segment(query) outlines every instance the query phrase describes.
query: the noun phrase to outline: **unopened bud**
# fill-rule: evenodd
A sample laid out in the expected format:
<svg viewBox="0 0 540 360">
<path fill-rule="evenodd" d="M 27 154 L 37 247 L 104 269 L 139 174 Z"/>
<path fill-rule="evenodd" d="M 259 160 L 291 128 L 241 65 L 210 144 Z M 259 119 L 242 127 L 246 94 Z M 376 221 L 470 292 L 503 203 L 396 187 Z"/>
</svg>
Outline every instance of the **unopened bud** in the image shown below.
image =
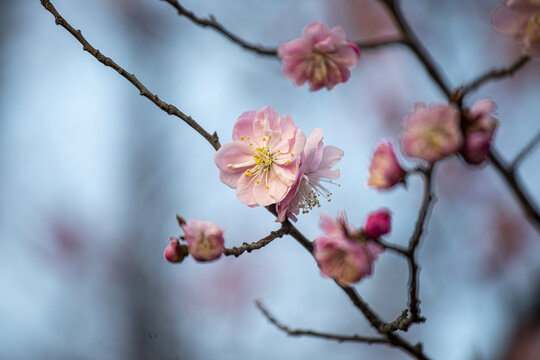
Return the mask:
<svg viewBox="0 0 540 360">
<path fill-rule="evenodd" d="M 364 231 L 366 236 L 369 238 L 375 239 L 390 232 L 391 230 L 391 216 L 390 212 L 386 209 L 381 209 L 370 214 L 367 219 L 365 225 Z"/>
<path fill-rule="evenodd" d="M 165 248 L 164 256 L 166 260 L 172 263 L 181 263 L 188 254 L 188 247 L 185 245 L 180 245 L 179 240 L 176 238 L 171 237 L 169 240 L 169 245 Z"/>
</svg>

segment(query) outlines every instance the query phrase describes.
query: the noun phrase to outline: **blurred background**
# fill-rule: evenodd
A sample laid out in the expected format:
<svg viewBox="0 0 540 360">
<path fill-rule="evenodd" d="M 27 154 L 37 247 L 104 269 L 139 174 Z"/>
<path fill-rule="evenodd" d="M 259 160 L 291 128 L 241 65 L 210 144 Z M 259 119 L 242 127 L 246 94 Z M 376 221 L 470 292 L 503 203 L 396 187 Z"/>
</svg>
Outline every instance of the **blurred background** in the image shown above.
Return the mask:
<svg viewBox="0 0 540 360">
<path fill-rule="evenodd" d="M 333 282 L 321 276 L 314 260 L 291 238 L 285 237 L 256 252 L 201 265 L 190 258 L 176 266 L 162 259 L 168 237 L 181 235 L 174 215 L 213 221 L 225 229 L 227 247 L 258 240 L 279 227 L 270 212 L 241 205 L 232 189 L 219 182 L 211 146 L 187 125 L 157 108 L 117 73 L 99 63 L 45 11 L 38 1 L 2 0 L 0 10 L 0 359 L 352 359 L 408 359 L 404 353 L 385 346 L 336 343 L 317 339 L 288 337 L 269 323 L 257 310 L 253 301 L 259 298 L 280 321 L 292 327 L 339 333 L 374 334 L 365 320 Z M 421 179 L 412 178 L 407 188 L 380 193 L 366 187 L 370 156 L 380 138 L 395 139 L 400 132 L 401 120 L 417 101 L 432 102 L 445 100 L 410 52 L 397 45 L 363 52 L 350 81 L 330 91 L 309 92 L 306 86 L 298 88 L 280 75 L 280 61 L 246 52 L 212 30 L 200 28 L 177 14 L 169 4 L 158 0 L 55 0 L 56 8 L 88 41 L 131 73 L 166 102 L 173 103 L 211 132 L 217 131 L 222 143 L 231 142 L 232 126 L 240 113 L 270 105 L 282 114 L 288 113 L 306 134 L 318 126 L 325 131 L 325 143 L 341 147 L 346 153 L 339 165 L 342 175 L 330 203 L 299 218 L 297 225 L 310 239 L 319 234 L 318 217 L 324 211 L 335 216 L 345 208 L 351 223 L 361 226 L 367 213 L 383 206 L 393 210 L 393 230 L 387 241 L 405 245 L 411 235 L 421 197 Z M 428 322 L 411 328 L 406 338 L 423 342 L 426 353 L 434 359 L 529 359 L 513 350 L 540 346 L 540 239 L 515 202 L 506 185 L 491 167 L 470 168 L 454 157 L 443 162 L 438 169 L 436 187 L 438 199 L 419 252 L 421 309 Z M 304 24 L 317 20 L 345 27 L 351 40 L 363 40 L 396 35 L 391 22 L 375 0 L 339 0 L 255 1 L 185 0 L 180 3 L 202 17 L 212 13 L 228 29 L 249 41 L 272 47 L 298 37 Z M 520 47 L 490 28 L 490 17 L 498 2 L 494 0 L 417 1 L 401 1 L 407 18 L 455 87 L 492 68 L 511 64 L 520 54 Z M 512 158 L 540 128 L 540 62 L 532 61 L 513 78 L 489 84 L 471 95 L 468 105 L 485 96 L 497 101 L 500 127 L 495 142 L 507 160 Z M 374 274 L 355 287 L 386 320 L 392 320 L 407 306 L 407 262 L 388 252 L 377 261 Z M 539 150 L 526 159 L 519 171 L 531 195 L 540 203 Z"/>
</svg>

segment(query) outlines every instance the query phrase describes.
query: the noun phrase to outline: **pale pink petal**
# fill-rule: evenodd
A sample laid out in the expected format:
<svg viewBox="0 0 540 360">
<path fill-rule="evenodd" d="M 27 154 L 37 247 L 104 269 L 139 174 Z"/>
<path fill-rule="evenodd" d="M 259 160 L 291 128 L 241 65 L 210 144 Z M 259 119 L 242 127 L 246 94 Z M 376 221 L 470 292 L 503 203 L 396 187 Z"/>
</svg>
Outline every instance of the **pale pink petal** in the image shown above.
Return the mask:
<svg viewBox="0 0 540 360">
<path fill-rule="evenodd" d="M 298 38 L 286 43 L 284 43 L 279 45 L 278 50 L 278 56 L 285 59 L 285 58 L 298 59 L 303 59 L 311 55 L 313 51 L 312 48 L 312 44 L 309 40 L 302 38 Z"/>
<path fill-rule="evenodd" d="M 234 189 L 239 178 L 244 172 L 248 168 L 254 165 L 254 161 L 253 154 L 248 144 L 236 142 L 224 144 L 215 154 L 214 159 L 215 163 L 220 170 L 220 180 L 227 185 Z"/>
<path fill-rule="evenodd" d="M 333 167 L 340 161 L 344 154 L 344 151 L 334 146 L 330 145 L 324 147 L 322 159 L 319 165 L 319 169 L 315 171 L 311 174 L 320 176 L 327 177 L 331 179 L 336 179 L 339 175 L 339 170 L 330 171 L 332 167 Z"/>
<path fill-rule="evenodd" d="M 254 207 L 258 205 L 255 198 L 253 191 L 254 186 L 254 182 L 250 181 L 255 178 L 251 177 L 240 176 L 240 177 L 237 183 L 236 189 L 236 193 L 239 200 L 243 203 L 251 207 Z"/>
<path fill-rule="evenodd" d="M 525 34 L 526 26 L 528 21 L 528 17 L 516 11 L 505 6 L 499 6 L 492 15 L 491 22 L 494 28 L 501 33 L 505 35 L 512 36 L 516 38 L 520 38 Z"/>
<path fill-rule="evenodd" d="M 328 27 L 325 23 L 321 22 L 312 22 L 314 23 L 307 24 L 302 31 L 302 37 L 307 40 L 313 43 L 316 43 L 327 37 L 329 33 Z"/>
<path fill-rule="evenodd" d="M 240 141 L 242 137 L 246 138 L 249 137 L 253 137 L 253 121 L 256 115 L 256 111 L 247 111 L 240 115 L 235 124 L 233 128 L 233 141 Z"/>
</svg>

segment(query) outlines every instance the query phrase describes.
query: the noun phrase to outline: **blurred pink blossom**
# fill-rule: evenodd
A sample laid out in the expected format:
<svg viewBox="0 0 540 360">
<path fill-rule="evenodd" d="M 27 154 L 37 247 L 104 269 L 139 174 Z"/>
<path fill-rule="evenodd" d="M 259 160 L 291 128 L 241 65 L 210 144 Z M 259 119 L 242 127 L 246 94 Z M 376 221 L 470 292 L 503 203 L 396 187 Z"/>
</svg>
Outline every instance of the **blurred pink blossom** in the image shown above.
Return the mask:
<svg viewBox="0 0 540 360">
<path fill-rule="evenodd" d="M 407 115 L 404 122 L 404 130 L 401 138 L 401 142 L 404 153 L 410 156 L 426 160 L 430 162 L 434 162 L 455 153 L 460 149 L 462 142 L 462 137 L 460 127 L 460 113 L 454 106 L 445 104 L 427 105 L 423 103 L 418 103 L 412 112 Z"/>
<path fill-rule="evenodd" d="M 185 245 L 180 245 L 178 238 L 171 237 L 169 240 L 169 245 L 165 248 L 164 256 L 166 260 L 172 263 L 178 263 L 182 262 L 187 255 L 188 251 Z"/>
<path fill-rule="evenodd" d="M 323 140 L 324 132 L 320 129 L 316 127 L 309 135 L 307 139 L 306 144 L 301 156 L 301 162 L 297 180 L 291 190 L 283 200 L 275 205 L 278 216 L 276 221 L 283 222 L 287 216 L 295 221 L 297 216 L 302 208 L 302 213 L 306 213 L 314 207 L 320 207 L 319 197 L 322 196 L 329 199 L 331 193 L 320 183 L 324 181 L 331 182 L 325 179 L 337 179 L 340 175 L 340 169 L 332 170 L 332 167 L 336 165 L 343 156 L 344 152 L 340 149 L 334 146 L 324 146 Z"/>
<path fill-rule="evenodd" d="M 406 172 L 401 166 L 398 160 L 391 142 L 381 142 L 377 147 L 373 155 L 369 169 L 370 175 L 368 182 L 369 186 L 379 189 L 388 189 L 401 182 L 403 182 Z"/>
<path fill-rule="evenodd" d="M 307 80 L 310 84 L 310 90 L 315 91 L 325 87 L 330 91 L 336 84 L 346 82 L 350 77 L 349 68 L 354 66 L 360 56 L 360 51 L 354 43 L 348 41 L 344 30 L 340 25 L 329 30 L 327 25 L 321 22 L 313 22 L 304 27 L 301 37 L 280 45 L 277 52 L 282 61 L 282 72 L 285 77 L 294 81 L 297 86 L 303 85 Z"/>
<path fill-rule="evenodd" d="M 488 160 L 489 151 L 497 125 L 497 120 L 491 116 L 496 109 L 496 105 L 491 99 L 482 99 L 475 104 L 470 110 L 467 115 L 464 123 L 465 139 L 461 154 L 465 161 L 471 164 L 481 164 Z"/>
<path fill-rule="evenodd" d="M 305 144 L 305 135 L 298 129 L 289 115 L 280 116 L 272 107 L 266 107 L 258 111 L 249 111 L 242 114 L 238 119 L 233 128 L 233 142 L 225 144 L 216 152 L 214 160 L 220 171 L 220 180 L 227 185 L 236 189 L 237 197 L 241 202 L 250 206 L 266 206 L 283 200 L 297 179 L 299 170 L 299 164 L 300 156 Z"/>
<path fill-rule="evenodd" d="M 325 233 L 314 240 L 314 256 L 323 275 L 335 279 L 340 285 L 348 285 L 360 281 L 363 277 L 371 275 L 373 268 L 373 263 L 384 250 L 380 245 L 369 239 L 359 238 L 354 234 L 358 234 L 347 221 L 345 213 L 341 212 L 339 219 L 334 219 L 325 214 L 321 215 L 320 226 Z"/>
<path fill-rule="evenodd" d="M 220 257 L 224 250 L 224 241 L 223 234 L 224 230 L 218 226 L 208 221 L 203 221 L 192 219 L 182 226 L 184 233 L 183 238 L 186 242 L 189 250 L 189 254 L 195 259 L 199 261 L 209 261 L 214 260 Z"/>
<path fill-rule="evenodd" d="M 534 57 L 540 57 L 540 1 L 536 0 L 501 0 L 501 4 L 493 13 L 491 21 L 494 28 L 502 34 L 513 37 L 517 41 L 523 44 L 523 52 Z"/>
<path fill-rule="evenodd" d="M 386 209 L 382 209 L 377 211 L 376 211 L 369 214 L 365 224 L 364 231 L 365 234 L 368 238 L 375 239 L 390 232 L 391 230 L 391 216 L 390 212 Z"/>
</svg>

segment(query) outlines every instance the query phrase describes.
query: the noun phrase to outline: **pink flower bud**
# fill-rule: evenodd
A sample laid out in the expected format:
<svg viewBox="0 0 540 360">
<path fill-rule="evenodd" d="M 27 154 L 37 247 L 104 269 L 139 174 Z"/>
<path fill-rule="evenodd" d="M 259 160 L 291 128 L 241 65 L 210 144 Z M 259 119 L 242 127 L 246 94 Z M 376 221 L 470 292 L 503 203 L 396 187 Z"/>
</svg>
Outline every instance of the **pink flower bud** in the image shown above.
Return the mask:
<svg viewBox="0 0 540 360">
<path fill-rule="evenodd" d="M 164 256 L 166 260 L 172 263 L 178 263 L 182 262 L 188 253 L 188 248 L 184 245 L 180 245 L 178 238 L 171 237 L 169 240 L 169 245 L 165 248 Z"/>
<path fill-rule="evenodd" d="M 224 241 L 223 234 L 224 230 L 218 226 L 208 221 L 201 221 L 192 219 L 182 226 L 184 233 L 184 240 L 186 241 L 189 251 L 193 258 L 199 261 L 209 261 L 214 260 L 220 257 L 224 250 Z"/>
<path fill-rule="evenodd" d="M 404 130 L 401 139 L 402 148 L 405 154 L 432 162 L 442 159 L 455 153 L 460 149 L 462 142 L 462 138 L 460 126 L 460 113 L 453 105 L 441 104 L 428 106 L 422 103 L 418 103 L 412 113 L 408 114 L 405 119 Z"/>
<path fill-rule="evenodd" d="M 465 139 L 461 153 L 464 160 L 471 164 L 478 165 L 488 160 L 489 151 L 495 131 L 497 127 L 497 120 L 491 116 L 496 111 L 496 105 L 491 99 L 482 99 L 475 104 L 468 112 L 464 124 Z"/>
<path fill-rule="evenodd" d="M 321 22 L 313 22 L 304 27 L 301 37 L 280 45 L 278 49 L 278 55 L 282 60 L 282 72 L 285 77 L 294 81 L 297 86 L 303 85 L 306 81 L 310 83 L 310 90 L 315 91 L 325 87 L 330 91 L 336 84 L 346 82 L 350 77 L 349 68 L 354 66 L 360 56 L 360 51 L 354 43 L 348 41 L 345 30 L 340 26 L 329 29 L 327 25 Z"/>
<path fill-rule="evenodd" d="M 474 131 L 466 136 L 464 145 L 461 154 L 463 158 L 467 163 L 476 165 L 480 164 L 484 162 L 488 159 L 489 151 L 491 144 L 492 139 L 492 135 L 483 131 Z"/>
<path fill-rule="evenodd" d="M 393 149 L 392 143 L 388 142 L 381 142 L 374 152 L 369 170 L 370 174 L 368 185 L 379 189 L 388 189 L 403 181 L 406 173 L 401 166 Z"/>
<path fill-rule="evenodd" d="M 355 232 L 351 225 L 349 225 L 343 211 L 339 218 L 335 219 L 323 214 L 321 217 L 320 227 L 325 233 L 314 240 L 314 256 L 323 275 L 333 278 L 341 285 L 348 285 L 360 281 L 363 277 L 371 275 L 374 263 L 377 258 L 384 250 L 381 246 L 370 239 L 361 240 L 354 236 Z"/>
<path fill-rule="evenodd" d="M 391 215 L 389 211 L 385 209 L 381 209 L 370 214 L 366 220 L 364 231 L 365 234 L 368 238 L 375 239 L 390 232 L 391 230 Z"/>
</svg>

